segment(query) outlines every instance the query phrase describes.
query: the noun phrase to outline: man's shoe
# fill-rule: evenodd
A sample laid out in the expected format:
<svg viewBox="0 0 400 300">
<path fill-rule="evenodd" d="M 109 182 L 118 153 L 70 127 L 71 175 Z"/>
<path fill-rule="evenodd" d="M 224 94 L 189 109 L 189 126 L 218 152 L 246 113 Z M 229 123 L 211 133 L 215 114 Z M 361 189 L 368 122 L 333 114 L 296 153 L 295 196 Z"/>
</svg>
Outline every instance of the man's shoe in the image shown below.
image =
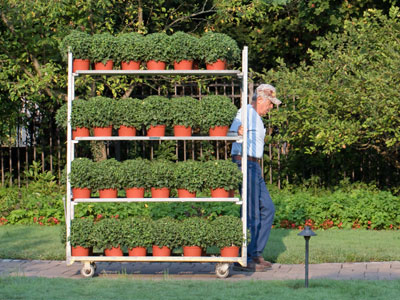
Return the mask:
<svg viewBox="0 0 400 300">
<path fill-rule="evenodd" d="M 267 268 L 272 268 L 272 263 L 269 262 L 264 260 L 265 259 L 261 256 L 257 257 L 254 257 L 253 260 L 254 263 L 262 265 Z"/>
<path fill-rule="evenodd" d="M 254 262 L 249 262 L 246 267 L 234 265 L 233 268 L 234 271 L 249 272 L 264 272 L 271 268 L 269 268 L 264 266 L 265 265 L 258 264 Z"/>
</svg>

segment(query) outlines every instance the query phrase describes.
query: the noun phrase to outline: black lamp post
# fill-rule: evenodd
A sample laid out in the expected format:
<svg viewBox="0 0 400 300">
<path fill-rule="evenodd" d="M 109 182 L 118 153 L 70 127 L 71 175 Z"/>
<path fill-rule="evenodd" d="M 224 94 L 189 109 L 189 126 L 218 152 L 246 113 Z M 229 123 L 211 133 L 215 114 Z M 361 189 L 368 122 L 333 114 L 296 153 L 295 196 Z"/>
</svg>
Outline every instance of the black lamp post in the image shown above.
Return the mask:
<svg viewBox="0 0 400 300">
<path fill-rule="evenodd" d="M 311 230 L 309 226 L 305 226 L 304 230 L 297 235 L 302 236 L 303 236 L 305 240 L 306 243 L 305 248 L 305 287 L 308 288 L 308 280 L 309 262 L 309 241 L 311 237 L 312 236 L 316 236 L 316 233 Z"/>
</svg>

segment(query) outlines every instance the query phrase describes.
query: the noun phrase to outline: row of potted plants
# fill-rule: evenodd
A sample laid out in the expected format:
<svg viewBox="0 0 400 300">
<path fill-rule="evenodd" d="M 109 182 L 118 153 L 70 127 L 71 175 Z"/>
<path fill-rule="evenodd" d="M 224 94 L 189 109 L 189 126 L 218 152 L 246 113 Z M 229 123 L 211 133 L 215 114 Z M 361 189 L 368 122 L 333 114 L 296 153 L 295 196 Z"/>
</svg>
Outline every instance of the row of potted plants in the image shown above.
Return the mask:
<svg viewBox="0 0 400 300">
<path fill-rule="evenodd" d="M 184 256 L 198 256 L 205 255 L 207 247 L 215 246 L 220 248 L 221 256 L 234 257 L 239 256 L 239 250 L 244 240 L 241 218 L 230 216 L 220 216 L 211 221 L 198 217 L 191 217 L 180 221 L 167 217 L 155 220 L 145 217 L 134 217 L 126 219 L 106 218 L 94 221 L 88 218 L 79 218 L 71 220 L 71 233 L 69 238 L 72 248 L 72 256 L 87 256 L 91 254 L 93 248 L 103 251 L 106 256 L 124 256 L 123 250 L 127 249 L 129 256 L 146 256 L 148 248 L 152 247 L 152 256 L 171 256 L 171 250 L 182 247 Z M 62 240 L 65 242 L 65 232 Z"/>
<path fill-rule="evenodd" d="M 168 63 L 172 63 L 177 70 L 188 70 L 192 69 L 195 62 L 204 61 L 208 70 L 221 70 L 226 69 L 227 64 L 234 64 L 240 57 L 240 51 L 235 40 L 225 34 L 221 33 L 208 32 L 199 38 L 187 33 L 181 32 L 177 32 L 170 36 L 165 33 L 154 33 L 144 36 L 138 33 L 133 32 L 120 34 L 116 36 L 106 33 L 90 35 L 86 33 L 78 31 L 73 31 L 63 39 L 60 45 L 60 49 L 64 56 L 70 49 L 74 57 L 73 71 L 82 70 L 88 70 L 90 67 L 90 61 L 94 62 L 94 68 L 97 70 L 109 70 L 113 69 L 115 63 L 121 63 L 121 69 L 126 70 L 139 70 L 141 62 L 146 62 L 147 69 L 160 70 L 165 69 Z"/>
<path fill-rule="evenodd" d="M 78 99 L 73 101 L 71 116 L 71 126 L 73 130 L 73 138 L 91 135 L 89 129 L 93 128 L 94 136 L 111 136 L 113 127 L 118 130 L 118 136 L 135 136 L 142 126 L 146 128 L 148 136 L 165 136 L 166 126 L 174 125 L 174 136 L 192 136 L 192 130 L 198 128 L 212 136 L 226 136 L 230 125 L 237 112 L 237 108 L 228 97 L 220 95 L 207 95 L 200 101 L 190 97 L 182 97 L 168 98 L 161 96 L 150 96 L 142 100 L 129 98 L 115 99 L 100 96 L 89 98 L 88 100 Z M 57 111 L 56 120 L 59 127 L 66 128 L 67 124 L 67 105 L 65 104 Z"/>
<path fill-rule="evenodd" d="M 212 197 L 225 198 L 233 195 L 231 191 L 236 190 L 242 179 L 241 173 L 236 164 L 228 160 L 213 160 L 205 162 L 200 162 L 191 160 L 175 163 L 162 160 L 155 160 L 151 161 L 139 158 L 120 162 L 112 158 L 98 162 L 94 162 L 87 158 L 77 158 L 71 162 L 71 171 L 69 175 L 69 179 L 72 187 L 73 198 L 90 198 L 92 191 L 99 191 L 100 198 L 117 198 L 118 194 L 118 190 L 125 189 L 127 198 L 144 198 L 145 189 L 151 189 L 151 194 L 153 198 L 169 198 L 171 189 L 176 188 L 180 198 L 195 198 L 196 194 L 205 189 L 210 189 Z"/>
</svg>

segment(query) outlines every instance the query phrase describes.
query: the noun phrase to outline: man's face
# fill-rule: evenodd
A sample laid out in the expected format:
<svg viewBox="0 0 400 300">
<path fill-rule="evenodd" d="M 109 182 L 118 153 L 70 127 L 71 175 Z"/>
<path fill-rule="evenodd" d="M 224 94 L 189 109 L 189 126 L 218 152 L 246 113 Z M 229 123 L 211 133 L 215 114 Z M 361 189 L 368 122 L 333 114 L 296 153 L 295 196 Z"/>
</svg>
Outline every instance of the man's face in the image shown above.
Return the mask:
<svg viewBox="0 0 400 300">
<path fill-rule="evenodd" d="M 269 100 L 265 98 L 259 97 L 257 100 L 257 113 L 261 116 L 265 116 L 269 111 L 273 109 L 273 103 Z"/>
</svg>

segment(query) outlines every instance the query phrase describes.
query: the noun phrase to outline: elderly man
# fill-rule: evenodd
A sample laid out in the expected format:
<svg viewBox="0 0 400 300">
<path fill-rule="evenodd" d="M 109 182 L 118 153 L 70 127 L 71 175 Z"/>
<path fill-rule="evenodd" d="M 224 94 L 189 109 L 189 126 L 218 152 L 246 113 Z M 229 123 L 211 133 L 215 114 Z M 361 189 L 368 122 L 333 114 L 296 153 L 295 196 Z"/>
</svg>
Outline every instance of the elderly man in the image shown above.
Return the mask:
<svg viewBox="0 0 400 300">
<path fill-rule="evenodd" d="M 264 271 L 271 268 L 271 263 L 264 260 L 262 255 L 270 234 L 275 212 L 274 205 L 267 189 L 259 163 L 263 156 L 264 144 L 265 135 L 266 131 L 261 117 L 266 115 L 273 107 L 273 105 L 280 105 L 281 101 L 276 98 L 276 92 L 274 86 L 267 84 L 261 84 L 256 90 L 252 103 L 247 106 L 247 118 L 248 122 L 247 127 L 248 132 L 247 139 L 247 198 L 247 226 L 251 234 L 251 241 L 248 246 L 248 268 L 238 268 L 253 271 Z M 235 142 L 232 146 L 232 159 L 241 169 L 242 149 L 242 144 Z M 240 109 L 229 130 L 243 136 L 243 128 L 241 124 L 241 111 Z"/>
</svg>

